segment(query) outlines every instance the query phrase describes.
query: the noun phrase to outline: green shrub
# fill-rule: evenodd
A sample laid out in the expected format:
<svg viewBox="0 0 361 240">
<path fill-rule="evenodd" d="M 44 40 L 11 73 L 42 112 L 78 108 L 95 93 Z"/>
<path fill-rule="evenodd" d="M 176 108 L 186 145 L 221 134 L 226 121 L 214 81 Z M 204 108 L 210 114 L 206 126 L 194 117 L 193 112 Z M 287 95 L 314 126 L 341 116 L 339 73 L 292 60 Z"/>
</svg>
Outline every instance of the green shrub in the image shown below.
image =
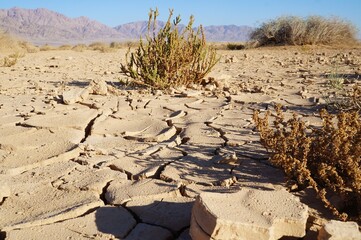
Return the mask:
<svg viewBox="0 0 361 240">
<path fill-rule="evenodd" d="M 182 85 L 198 84 L 219 60 L 214 49 L 206 45 L 206 40 L 201 25 L 196 32 L 193 28 L 194 19 L 192 15 L 187 26 L 181 30 L 179 26 L 181 19 L 179 15 L 171 24 L 173 12 L 171 9 L 168 19 L 163 28 L 157 29 L 157 22 L 158 10 L 151 10 L 149 14 L 148 31 L 145 43 L 141 38 L 138 46 L 135 52 L 130 53 L 130 47 L 126 55 L 126 64 L 121 66 L 121 72 L 125 75 L 134 79 L 136 83 L 156 89 L 165 89 Z"/>
<path fill-rule="evenodd" d="M 240 43 L 228 43 L 227 45 L 227 49 L 230 50 L 241 50 L 246 48 L 246 46 L 244 44 Z"/>
<path fill-rule="evenodd" d="M 131 41 L 128 41 L 124 42 L 111 42 L 110 44 L 110 48 L 116 49 L 129 48 L 136 47 L 138 43 L 136 42 Z"/>
<path fill-rule="evenodd" d="M 326 101 L 327 105 L 327 109 L 338 112 L 343 111 L 357 111 L 361 114 L 361 87 L 356 83 L 351 89 L 344 84 L 347 79 L 344 75 L 338 73 L 336 67 L 336 71 L 331 73 L 327 76 L 328 82 L 327 86 L 331 92 L 326 93 L 324 97 Z"/>
<path fill-rule="evenodd" d="M 356 34 L 357 32 L 355 26 L 348 22 L 337 18 L 326 18 L 318 16 L 311 16 L 305 19 L 293 16 L 289 16 L 287 17 L 281 17 L 262 24 L 259 28 L 255 29 L 251 34 L 251 40 L 254 41 L 256 46 L 273 45 L 302 45 L 309 44 L 313 45 L 322 44 L 327 45 L 356 43 Z"/>
<path fill-rule="evenodd" d="M 361 221 L 361 127 L 361 116 L 356 112 L 341 112 L 336 116 L 337 120 L 325 110 L 321 111 L 320 115 L 324 125 L 320 128 L 308 126 L 294 114 L 292 118 L 287 121 L 285 120 L 280 106 L 276 106 L 276 116 L 272 127 L 269 122 L 270 112 L 268 111 L 264 118 L 260 118 L 259 113 L 255 112 L 253 118 L 260 133 L 261 142 L 271 154 L 270 161 L 272 164 L 283 169 L 289 180 L 296 181 L 300 189 L 310 186 L 315 189 L 318 195 L 324 203 L 326 207 L 333 211 L 334 214 L 343 220 L 352 220 Z M 329 199 L 336 195 L 343 201 L 344 205 L 340 208 L 336 208 Z"/>
</svg>

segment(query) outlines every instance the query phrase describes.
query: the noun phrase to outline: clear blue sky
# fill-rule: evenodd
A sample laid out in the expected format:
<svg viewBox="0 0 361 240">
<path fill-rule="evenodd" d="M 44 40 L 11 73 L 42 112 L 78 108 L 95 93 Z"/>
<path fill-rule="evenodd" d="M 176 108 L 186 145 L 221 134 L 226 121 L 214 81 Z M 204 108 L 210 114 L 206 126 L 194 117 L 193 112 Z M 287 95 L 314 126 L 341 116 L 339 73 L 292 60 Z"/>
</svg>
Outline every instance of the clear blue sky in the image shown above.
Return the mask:
<svg viewBox="0 0 361 240">
<path fill-rule="evenodd" d="M 160 14 L 160 20 L 166 19 L 168 15 L 168 9 L 173 8 L 176 15 L 181 14 L 184 23 L 188 22 L 189 15 L 194 14 L 196 21 L 195 25 L 202 24 L 206 26 L 211 25 L 225 25 L 229 24 L 242 25 L 257 26 L 262 22 L 280 16 L 288 15 L 307 16 L 311 15 L 332 16 L 337 16 L 350 21 L 356 25 L 359 30 L 361 30 L 361 0 L 130 0 L 128 1 L 122 0 L 17 0 L 0 0 L 0 8 L 7 9 L 15 6 L 28 9 L 45 8 L 61 13 L 69 17 L 73 17 L 86 16 L 92 19 L 99 21 L 112 27 L 125 23 L 142 20 L 146 20 L 150 8 L 158 7 Z"/>
</svg>

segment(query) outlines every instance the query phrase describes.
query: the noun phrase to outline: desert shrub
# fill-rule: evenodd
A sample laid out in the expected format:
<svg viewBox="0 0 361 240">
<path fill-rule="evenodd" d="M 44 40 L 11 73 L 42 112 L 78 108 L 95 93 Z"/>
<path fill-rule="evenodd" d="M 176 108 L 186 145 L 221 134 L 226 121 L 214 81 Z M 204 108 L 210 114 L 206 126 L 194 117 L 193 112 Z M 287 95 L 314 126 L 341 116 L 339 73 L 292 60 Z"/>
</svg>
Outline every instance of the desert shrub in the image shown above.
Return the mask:
<svg viewBox="0 0 361 240">
<path fill-rule="evenodd" d="M 251 41 L 255 41 L 256 46 L 271 45 L 301 45 L 310 44 L 314 45 L 319 44 L 329 45 L 338 44 L 347 44 L 356 42 L 356 28 L 351 23 L 338 18 L 326 18 L 319 16 L 311 16 L 305 19 L 293 16 L 289 16 L 287 17 L 281 17 L 264 23 L 258 28 L 251 33 Z"/>
<path fill-rule="evenodd" d="M 23 57 L 26 55 L 22 53 L 14 53 L 12 54 L 11 54 L 3 58 L 0 63 L 0 66 L 5 67 L 9 67 L 13 66 L 17 63 L 18 59 Z"/>
<path fill-rule="evenodd" d="M 73 45 L 72 50 L 78 52 L 82 52 L 86 50 L 88 50 L 88 46 L 84 44 L 78 44 L 74 46 Z"/>
<path fill-rule="evenodd" d="M 110 48 L 112 48 L 119 49 L 124 47 L 126 45 L 124 43 L 118 42 L 111 42 L 110 44 Z"/>
<path fill-rule="evenodd" d="M 356 112 L 342 112 L 335 116 L 330 114 L 325 110 L 320 111 L 320 115 L 324 125 L 320 128 L 308 126 L 294 114 L 292 118 L 286 121 L 281 110 L 281 106 L 277 106 L 275 119 L 272 128 L 269 122 L 270 112 L 268 111 L 262 119 L 256 111 L 253 118 L 260 133 L 261 143 L 271 152 L 270 162 L 274 165 L 283 169 L 289 180 L 296 181 L 300 188 L 310 186 L 315 189 L 318 195 L 327 207 L 337 216 L 343 220 L 355 220 L 361 222 L 361 116 Z M 342 199 L 344 204 L 342 208 L 336 208 L 330 199 L 336 195 Z"/>
<path fill-rule="evenodd" d="M 227 45 L 227 49 L 230 50 L 241 50 L 246 48 L 245 44 L 239 43 L 228 43 Z"/>
<path fill-rule="evenodd" d="M 1 60 L 0 65 L 0 66 L 5 67 L 9 67 L 14 66 L 17 62 L 18 59 L 16 58 L 5 57 Z"/>
<path fill-rule="evenodd" d="M 173 12 L 171 9 L 168 19 L 163 28 L 157 29 L 157 22 L 158 10 L 151 10 L 149 14 L 148 31 L 145 43 L 141 38 L 138 46 L 135 52 L 130 53 L 130 47 L 126 55 L 126 63 L 121 65 L 121 72 L 127 76 L 133 78 L 136 83 L 156 89 L 165 89 L 182 85 L 198 84 L 211 70 L 218 61 L 215 50 L 207 46 L 205 36 L 201 25 L 197 30 L 193 30 L 194 17 L 191 15 L 188 25 L 181 30 L 178 28 L 181 21 L 180 15 L 171 23 Z"/>
<path fill-rule="evenodd" d="M 55 50 L 57 49 L 53 46 L 46 44 L 42 46 L 41 45 L 39 49 L 41 50 L 39 51 L 50 51 Z"/>
<path fill-rule="evenodd" d="M 12 53 L 28 53 L 37 51 L 37 48 L 31 44 L 25 41 L 22 41 L 13 36 L 11 36 L 8 34 L 0 30 L 0 52 L 3 53 L 7 54 Z"/>
<path fill-rule="evenodd" d="M 28 42 L 24 41 L 19 41 L 18 43 L 20 48 L 24 50 L 23 52 L 32 53 L 34 53 L 39 52 L 39 48 Z"/>
<path fill-rule="evenodd" d="M 64 44 L 66 45 L 62 45 L 57 48 L 59 50 L 70 50 L 74 47 L 68 44 Z"/>
<path fill-rule="evenodd" d="M 88 49 L 96 51 L 99 51 L 103 53 L 106 53 L 114 51 L 114 49 L 110 47 L 110 45 L 105 43 L 99 42 L 95 42 L 90 44 L 89 43 Z"/>
<path fill-rule="evenodd" d="M 133 41 L 127 41 L 125 42 L 111 42 L 110 44 L 110 48 L 119 49 L 126 48 L 130 48 L 137 47 L 138 45 L 138 43 Z"/>
</svg>

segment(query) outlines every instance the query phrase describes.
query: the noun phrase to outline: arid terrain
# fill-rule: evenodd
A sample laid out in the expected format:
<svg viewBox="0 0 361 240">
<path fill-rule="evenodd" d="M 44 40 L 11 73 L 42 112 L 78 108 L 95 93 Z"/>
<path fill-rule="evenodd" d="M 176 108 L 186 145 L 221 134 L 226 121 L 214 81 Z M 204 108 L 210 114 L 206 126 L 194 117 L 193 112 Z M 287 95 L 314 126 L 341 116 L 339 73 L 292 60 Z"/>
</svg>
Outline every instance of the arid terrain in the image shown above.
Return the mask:
<svg viewBox="0 0 361 240">
<path fill-rule="evenodd" d="M 120 72 L 120 63 L 124 63 L 126 48 L 107 53 L 92 51 L 53 50 L 25 54 L 13 67 L 0 67 L 0 239 L 12 240 L 21 239 L 190 239 L 189 229 L 193 227 L 192 234 L 194 239 L 202 239 L 205 229 L 196 229 L 198 219 L 191 219 L 194 201 L 200 193 L 222 193 L 222 196 L 243 190 L 267 192 L 282 191 L 287 188 L 283 172 L 267 163 L 268 154 L 261 144 L 252 119 L 253 111 L 258 110 L 262 113 L 278 103 L 282 104 L 287 117 L 294 112 L 310 125 L 321 125 L 318 111 L 329 103 L 325 96 L 331 96 L 335 88 L 330 87 L 331 76 L 337 76 L 343 79 L 343 87 L 348 88 L 361 83 L 361 48 L 334 48 L 305 46 L 301 47 L 272 47 L 235 51 L 219 50 L 220 61 L 200 87 L 174 89 L 169 93 L 146 90 L 120 84 L 128 81 Z M 303 239 L 316 239 L 319 230 L 324 222 L 334 217 L 315 196 L 312 189 L 291 193 L 299 198 L 307 212 L 299 215 L 306 222 L 305 237 L 294 235 Z M 232 220 L 245 213 L 238 211 L 242 203 L 233 199 L 232 204 L 227 205 L 227 201 L 220 201 Z M 262 219 L 260 224 L 272 229 L 272 221 Z M 281 202 L 271 201 L 267 207 L 271 208 Z M 277 206 L 287 212 L 287 205 Z M 275 234 L 273 239 L 283 236 Z M 260 216 L 268 217 L 263 211 Z"/>
</svg>

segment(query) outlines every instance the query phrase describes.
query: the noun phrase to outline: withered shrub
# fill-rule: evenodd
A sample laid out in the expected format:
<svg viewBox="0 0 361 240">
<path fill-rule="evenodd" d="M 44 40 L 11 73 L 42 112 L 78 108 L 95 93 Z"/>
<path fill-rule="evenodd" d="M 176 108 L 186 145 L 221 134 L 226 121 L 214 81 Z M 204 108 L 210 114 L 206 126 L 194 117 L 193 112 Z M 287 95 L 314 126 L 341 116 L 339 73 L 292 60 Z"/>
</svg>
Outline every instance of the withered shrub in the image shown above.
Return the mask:
<svg viewBox="0 0 361 240">
<path fill-rule="evenodd" d="M 258 28 L 255 29 L 251 34 L 251 40 L 255 42 L 255 46 L 276 45 L 304 45 L 308 44 L 315 45 L 323 44 L 324 45 L 345 45 L 357 42 L 357 29 L 352 23 L 335 17 L 327 18 L 319 16 L 310 16 L 306 18 L 302 18 L 294 16 L 286 16 L 277 18 L 264 23 Z"/>
<path fill-rule="evenodd" d="M 274 166 L 282 168 L 289 181 L 295 181 L 300 189 L 310 186 L 314 189 L 327 208 L 331 210 L 336 216 L 342 220 L 354 220 L 361 222 L 361 118 L 357 112 L 341 112 L 335 116 L 330 114 L 325 110 L 320 111 L 320 115 L 323 122 L 323 126 L 319 128 L 308 126 L 294 114 L 292 118 L 286 121 L 284 117 L 280 106 L 277 106 L 275 119 L 271 127 L 269 118 L 271 114 L 269 110 L 262 119 L 257 111 L 255 111 L 253 118 L 260 133 L 261 144 L 271 153 L 270 161 Z M 337 195 L 344 203 L 342 208 L 337 208 L 330 200 L 331 197 Z"/>
<path fill-rule="evenodd" d="M 121 65 L 121 72 L 127 76 L 132 78 L 138 84 L 156 89 L 166 89 L 183 85 L 185 86 L 199 83 L 211 70 L 218 61 L 215 50 L 207 45 L 202 26 L 200 26 L 196 32 L 193 28 L 194 19 L 191 15 L 188 25 L 184 27 L 180 26 L 181 18 L 179 16 L 171 22 L 173 11 L 171 10 L 167 21 L 162 29 L 157 27 L 157 22 L 158 10 L 151 10 L 149 14 L 148 31 L 145 43 L 141 38 L 138 46 L 135 52 L 130 53 L 130 47 L 126 55 L 126 63 Z"/>
</svg>

